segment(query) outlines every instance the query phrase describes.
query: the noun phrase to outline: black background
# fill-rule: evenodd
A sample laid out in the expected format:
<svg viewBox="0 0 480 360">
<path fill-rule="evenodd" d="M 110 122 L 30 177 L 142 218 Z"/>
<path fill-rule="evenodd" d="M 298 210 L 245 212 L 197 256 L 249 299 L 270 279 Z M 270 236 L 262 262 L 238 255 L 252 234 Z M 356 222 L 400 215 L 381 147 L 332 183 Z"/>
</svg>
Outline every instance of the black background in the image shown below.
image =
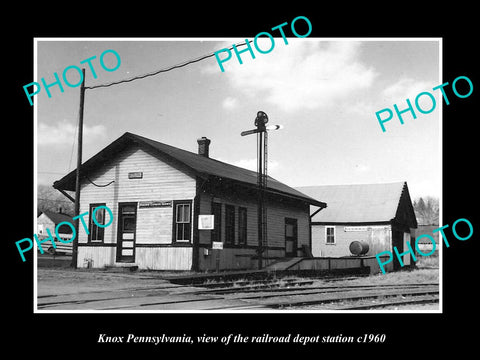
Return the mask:
<svg viewBox="0 0 480 360">
<path fill-rule="evenodd" d="M 478 199 L 478 191 L 475 185 L 478 171 L 477 110 L 479 85 L 477 45 L 478 21 L 472 16 L 478 12 L 473 5 L 455 9 L 454 4 L 420 8 L 418 4 L 399 3 L 379 7 L 365 2 L 353 6 L 343 3 L 336 7 L 323 5 L 294 7 L 289 3 L 251 7 L 244 3 L 203 4 L 196 9 L 186 3 L 176 10 L 165 3 L 110 3 L 104 10 L 97 4 L 85 3 L 60 8 L 40 6 L 19 10 L 17 21 L 3 23 L 6 44 L 2 62 L 7 81 L 3 90 L 3 164 L 4 224 L 7 234 L 3 240 L 3 258 L 8 260 L 2 275 L 7 284 L 2 290 L 4 339 L 7 348 L 21 353 L 34 351 L 46 356 L 84 356 L 97 358 L 96 354 L 176 356 L 188 350 L 198 357 L 210 357 L 215 353 L 225 352 L 255 356 L 269 356 L 267 350 L 285 354 L 287 350 L 295 354 L 310 352 L 319 357 L 336 350 L 339 355 L 351 350 L 355 355 L 388 357 L 397 354 L 403 357 L 440 354 L 444 350 L 460 351 L 464 354 L 475 346 L 477 295 L 474 291 L 478 283 L 476 271 L 479 235 L 478 212 L 473 212 Z M 444 314 L 131 314 L 33 314 L 33 259 L 30 251 L 26 262 L 22 263 L 14 242 L 33 235 L 33 109 L 26 100 L 23 85 L 33 82 L 33 37 L 207 37 L 240 36 L 251 39 L 258 33 L 285 22 L 289 22 L 299 15 L 307 16 L 314 28 L 310 37 L 443 37 L 443 80 L 451 84 L 456 77 L 463 75 L 470 78 L 474 86 L 473 95 L 464 99 L 455 98 L 449 85 L 446 91 L 452 104 L 443 107 L 443 224 L 451 224 L 459 218 L 468 218 L 474 225 L 474 236 L 464 243 L 454 239 L 450 229 L 445 230 L 452 246 L 444 249 L 443 268 Z M 163 334 L 224 336 L 231 333 L 252 336 L 265 334 L 284 336 L 288 334 L 358 336 L 364 334 L 387 334 L 385 344 L 252 345 L 235 344 L 224 347 L 221 343 L 206 345 L 97 344 L 98 333 L 123 336 L 129 333 L 147 336 Z"/>
</svg>

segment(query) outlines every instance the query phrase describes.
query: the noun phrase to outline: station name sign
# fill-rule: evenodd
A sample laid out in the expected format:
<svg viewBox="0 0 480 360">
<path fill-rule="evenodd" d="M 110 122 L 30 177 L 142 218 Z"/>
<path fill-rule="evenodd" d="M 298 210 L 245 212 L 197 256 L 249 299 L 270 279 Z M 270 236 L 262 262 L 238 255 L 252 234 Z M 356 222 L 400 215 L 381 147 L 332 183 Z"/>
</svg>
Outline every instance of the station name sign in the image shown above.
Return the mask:
<svg viewBox="0 0 480 360">
<path fill-rule="evenodd" d="M 139 208 L 155 208 L 168 207 L 172 207 L 172 201 L 140 201 L 139 204 Z"/>
<path fill-rule="evenodd" d="M 128 174 L 128 178 L 131 179 L 142 179 L 143 177 L 143 172 L 129 172 Z"/>
</svg>

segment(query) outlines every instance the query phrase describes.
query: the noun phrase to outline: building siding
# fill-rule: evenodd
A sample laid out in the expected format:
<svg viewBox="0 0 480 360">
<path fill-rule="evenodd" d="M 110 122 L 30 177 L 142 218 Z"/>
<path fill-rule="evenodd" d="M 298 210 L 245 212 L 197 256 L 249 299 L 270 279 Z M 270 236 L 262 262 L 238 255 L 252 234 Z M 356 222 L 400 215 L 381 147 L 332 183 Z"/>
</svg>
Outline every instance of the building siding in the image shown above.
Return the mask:
<svg viewBox="0 0 480 360">
<path fill-rule="evenodd" d="M 312 224 L 312 254 L 316 257 L 336 257 L 352 255 L 349 248 L 352 241 L 361 241 L 366 242 L 369 246 L 369 251 L 364 255 L 375 255 L 380 252 L 385 251 L 392 251 L 392 238 L 390 225 L 363 225 L 371 228 L 366 231 L 345 231 L 345 226 L 354 226 L 354 224 L 348 225 L 337 225 L 339 224 L 324 225 Z M 335 244 L 326 244 L 326 226 L 335 226 Z"/>
<path fill-rule="evenodd" d="M 199 197 L 200 204 L 199 208 L 202 215 L 212 213 L 211 206 L 212 202 L 221 203 L 221 239 L 224 244 L 224 249 L 207 252 L 203 249 L 211 249 L 211 230 L 199 230 L 199 264 L 201 270 L 215 269 L 216 263 L 216 251 L 220 251 L 220 269 L 239 269 L 254 268 L 259 264 L 252 258 L 256 257 L 256 251 L 258 244 L 258 230 L 257 205 L 256 198 L 246 194 L 239 195 L 239 193 L 231 194 L 217 192 L 213 195 L 204 193 Z M 297 219 L 297 246 L 298 254 L 302 255 L 302 245 L 310 245 L 309 212 L 309 205 L 285 203 L 279 199 L 271 199 L 266 202 L 267 216 L 268 252 L 263 255 L 275 259 L 285 256 L 285 218 Z M 226 205 L 233 205 L 235 209 L 235 241 L 234 245 L 225 245 L 225 213 Z M 238 227 L 239 207 L 247 208 L 247 239 L 245 245 L 238 245 Z"/>
<path fill-rule="evenodd" d="M 268 242 L 270 247 L 285 247 L 285 218 L 293 218 L 298 220 L 298 246 L 299 250 L 303 245 L 309 245 L 310 241 L 308 204 L 302 207 L 301 205 L 295 206 L 284 204 L 280 201 L 270 201 L 266 202 L 267 214 Z M 211 202 L 217 202 L 222 204 L 222 238 L 224 242 L 225 230 L 225 205 L 235 205 L 235 243 L 238 243 L 238 207 L 245 207 L 247 210 L 247 246 L 258 246 L 258 231 L 257 204 L 254 199 L 250 199 L 246 197 L 241 199 L 225 196 L 218 196 L 202 195 L 200 198 L 200 214 L 211 214 Z M 202 245 L 210 245 L 211 237 L 209 230 L 200 230 L 199 243 Z"/>
<path fill-rule="evenodd" d="M 81 214 L 88 213 L 91 204 L 104 204 L 113 212 L 113 222 L 104 229 L 104 243 L 89 244 L 87 234 L 83 226 L 79 228 L 78 267 L 137 266 L 141 269 L 160 270 L 186 270 L 197 269 L 201 271 L 218 269 L 252 269 L 258 266 L 256 250 L 258 245 L 257 199 L 251 189 L 245 191 L 245 187 L 230 184 L 225 188 L 217 183 L 207 191 L 202 186 L 205 180 L 196 178 L 196 174 L 180 165 L 170 163 L 168 159 L 160 158 L 147 150 L 136 146 L 130 146 L 105 163 L 101 168 L 84 175 L 88 177 L 81 185 Z M 297 255 L 304 256 L 302 246 L 310 246 L 310 228 L 309 205 L 298 201 L 286 200 L 281 196 L 268 196 L 266 201 L 268 229 L 268 250 L 263 255 L 265 264 L 285 256 L 285 218 L 297 219 Z M 221 240 L 225 243 L 225 217 L 226 205 L 232 205 L 234 209 L 234 243 L 226 246 L 220 252 L 218 261 L 211 249 L 211 231 L 195 229 L 196 220 L 199 214 L 211 214 L 212 201 L 221 203 Z M 116 262 L 119 208 L 119 203 L 137 203 L 136 217 L 134 262 Z M 174 202 L 178 200 L 192 201 L 191 222 L 191 242 L 176 244 L 172 242 L 174 214 Z M 246 244 L 238 245 L 239 227 L 239 207 L 247 208 L 247 235 Z M 146 201 L 172 202 L 171 206 L 163 207 L 143 207 L 139 204 Z M 129 179 L 128 173 L 142 172 L 142 179 Z M 84 220 L 87 225 L 90 217 L 85 216 Z M 107 214 L 106 223 L 110 220 Z M 197 246 L 193 246 L 194 239 Z"/>
<path fill-rule="evenodd" d="M 149 270 L 190 270 L 192 261 L 192 247 L 153 247 L 155 248 L 138 247 L 136 250 L 137 263 L 142 264 L 142 268 Z"/>
<path fill-rule="evenodd" d="M 118 214 L 118 204 L 124 202 L 137 202 L 137 218 L 135 239 L 136 245 L 166 245 L 172 243 L 172 231 L 173 207 L 139 208 L 138 203 L 142 201 L 158 201 L 191 200 L 195 197 L 195 189 L 196 181 L 194 175 L 180 170 L 164 161 L 162 161 L 145 150 L 132 146 L 120 153 L 112 160 L 106 163 L 102 168 L 91 174 L 86 174 L 91 181 L 98 185 L 103 185 L 115 181 L 110 185 L 103 187 L 97 187 L 89 181 L 82 182 L 81 191 L 81 214 L 89 211 L 89 205 L 95 203 L 103 203 L 111 209 L 114 216 L 112 224 L 104 229 L 104 244 L 117 244 Z M 181 247 L 172 252 L 164 248 L 146 247 L 137 247 L 135 263 L 140 268 L 162 268 L 166 267 L 165 263 L 172 265 L 172 269 L 191 269 L 191 248 Z M 79 237 L 79 250 L 78 263 L 80 267 L 84 266 L 84 258 L 93 258 L 95 267 L 112 266 L 116 264 L 115 259 L 116 247 L 92 246 L 86 246 L 88 237 L 82 225 L 80 226 Z M 128 172 L 143 172 L 142 179 L 129 179 Z M 152 260 L 155 256 L 159 256 L 158 265 L 154 266 Z M 172 254 L 177 258 L 173 264 L 169 258 Z M 85 216 L 85 222 L 88 223 L 88 216 Z"/>
<path fill-rule="evenodd" d="M 342 257 L 353 256 L 349 248 L 352 241 L 361 241 L 367 243 L 369 247 L 368 252 L 363 255 L 364 257 L 375 256 L 380 253 L 386 251 L 394 252 L 393 246 L 392 225 L 381 225 L 375 224 L 365 225 L 363 224 L 359 227 L 365 227 L 369 229 L 365 231 L 345 231 L 345 227 L 351 226 L 356 227 L 356 224 L 330 224 L 328 225 L 312 224 L 312 253 L 314 257 Z M 411 234 L 400 230 L 394 226 L 395 231 L 398 231 L 400 235 L 401 248 L 399 248 L 399 253 L 406 253 L 401 257 L 405 267 L 413 264 L 410 253 L 407 252 L 407 242 L 411 242 Z M 335 226 L 335 244 L 326 244 L 326 233 L 325 228 L 329 226 Z M 388 271 L 399 268 L 398 261 L 394 255 L 395 268 L 392 265 L 386 268 Z"/>
</svg>

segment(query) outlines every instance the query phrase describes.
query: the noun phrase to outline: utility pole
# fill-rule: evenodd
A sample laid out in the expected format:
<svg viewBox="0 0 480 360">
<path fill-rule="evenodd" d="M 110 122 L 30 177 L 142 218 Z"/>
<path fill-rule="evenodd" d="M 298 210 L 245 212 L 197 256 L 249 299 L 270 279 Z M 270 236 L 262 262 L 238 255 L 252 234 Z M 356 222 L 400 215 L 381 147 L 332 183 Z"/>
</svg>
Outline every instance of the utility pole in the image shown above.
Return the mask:
<svg viewBox="0 0 480 360">
<path fill-rule="evenodd" d="M 268 159 L 267 138 L 267 130 L 277 130 L 281 128 L 281 125 L 267 126 L 268 121 L 268 117 L 266 113 L 262 111 L 258 111 L 257 116 L 254 123 L 257 129 L 248 130 L 241 133 L 241 136 L 244 136 L 257 133 L 257 175 L 258 197 L 258 215 L 258 246 L 257 250 L 258 258 L 258 269 L 262 269 L 263 265 L 263 252 L 268 249 L 267 232 L 267 223 L 265 201 L 265 192 L 267 185 L 267 163 Z"/>
<path fill-rule="evenodd" d="M 74 213 L 76 217 L 74 224 L 76 235 L 73 241 L 72 248 L 72 256 L 71 267 L 76 269 L 78 265 L 78 248 L 79 226 L 80 204 L 80 179 L 81 175 L 80 170 L 82 162 L 82 154 L 83 132 L 83 118 L 84 108 L 85 86 L 85 70 L 83 67 L 82 72 L 83 78 L 80 89 L 79 119 L 78 132 L 78 140 L 77 161 L 76 174 L 75 197 L 75 208 Z"/>
</svg>

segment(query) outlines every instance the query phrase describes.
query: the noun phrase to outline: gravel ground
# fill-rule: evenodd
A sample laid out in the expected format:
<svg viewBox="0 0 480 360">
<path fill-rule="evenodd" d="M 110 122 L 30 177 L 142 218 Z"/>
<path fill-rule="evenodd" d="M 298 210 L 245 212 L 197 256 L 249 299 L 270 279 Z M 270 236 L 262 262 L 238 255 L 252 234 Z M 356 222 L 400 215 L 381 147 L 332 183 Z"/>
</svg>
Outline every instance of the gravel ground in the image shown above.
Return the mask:
<svg viewBox="0 0 480 360">
<path fill-rule="evenodd" d="M 110 289 L 113 290 L 131 288 L 147 287 L 161 283 L 167 283 L 167 281 L 162 279 L 158 274 L 146 272 L 131 273 L 124 271 L 86 270 L 75 270 L 68 268 L 57 269 L 39 268 L 37 271 L 37 286 L 38 296 L 65 294 L 71 294 L 87 292 Z M 162 275 L 167 277 L 167 274 Z"/>
<path fill-rule="evenodd" d="M 129 291 L 134 294 L 141 290 L 149 291 L 166 287 L 170 289 L 177 286 L 164 279 L 176 275 L 188 275 L 184 272 L 169 272 L 139 271 L 131 272 L 125 269 L 112 269 L 108 270 L 96 269 L 82 269 L 74 270 L 70 268 L 52 268 L 40 267 L 37 271 L 37 296 L 45 302 L 49 297 L 65 295 L 74 298 L 79 294 L 82 298 L 86 296 L 93 298 L 110 293 L 114 294 L 119 291 Z M 317 278 L 312 286 L 325 286 L 400 284 L 433 283 L 438 283 L 439 275 L 438 269 L 417 269 L 419 270 L 390 273 L 330 282 Z M 384 310 L 439 310 L 438 303 L 434 304 L 414 304 L 389 306 L 379 309 Z M 312 310 L 325 309 L 325 305 L 319 306 L 294 307 L 298 310 Z M 187 291 L 188 287 L 180 286 L 175 290 L 168 290 L 173 296 L 179 292 Z M 358 300 L 358 305 L 362 304 L 362 300 Z M 349 305 L 354 306 L 355 300 Z M 236 298 L 242 300 L 241 295 Z"/>
</svg>

